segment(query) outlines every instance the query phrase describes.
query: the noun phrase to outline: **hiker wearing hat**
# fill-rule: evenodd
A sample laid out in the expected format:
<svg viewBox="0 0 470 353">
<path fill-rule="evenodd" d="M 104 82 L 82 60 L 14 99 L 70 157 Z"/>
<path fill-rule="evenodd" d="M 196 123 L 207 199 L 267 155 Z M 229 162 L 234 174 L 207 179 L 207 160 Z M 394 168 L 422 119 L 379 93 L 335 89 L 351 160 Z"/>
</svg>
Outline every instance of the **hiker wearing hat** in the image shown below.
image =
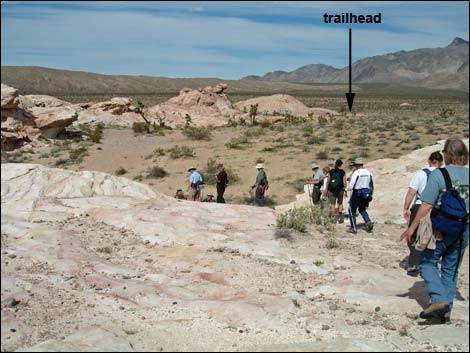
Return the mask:
<svg viewBox="0 0 470 353">
<path fill-rule="evenodd" d="M 264 170 L 264 166 L 261 162 L 256 165 L 256 169 L 258 170 L 258 174 L 256 180 L 256 184 L 252 186 L 252 189 L 256 188 L 255 195 L 255 200 L 258 206 L 264 206 L 265 202 L 264 194 L 265 192 L 269 187 L 268 179 Z"/>
<path fill-rule="evenodd" d="M 343 205 L 343 199 L 347 183 L 346 179 L 346 175 L 345 171 L 341 168 L 343 164 L 342 160 L 338 159 L 335 163 L 335 167 L 331 170 L 330 170 L 327 187 L 326 188 L 329 199 L 330 205 L 330 217 L 334 218 L 335 221 L 339 220 L 339 224 L 344 222 Z M 336 203 L 337 205 L 339 215 L 336 215 Z"/>
<path fill-rule="evenodd" d="M 319 165 L 316 163 L 312 163 L 311 167 L 313 174 L 312 179 L 314 180 L 305 182 L 308 184 L 313 184 L 313 188 L 311 196 L 313 204 L 317 205 L 318 204 L 320 203 L 320 198 L 322 194 L 320 190 L 322 186 L 324 181 L 324 176 L 325 178 L 323 171 L 319 170 Z"/>
<path fill-rule="evenodd" d="M 412 223 L 422 202 L 421 199 L 421 195 L 425 188 L 430 174 L 435 168 L 440 168 L 443 162 L 443 158 L 440 152 L 436 151 L 431 154 L 428 159 L 428 167 L 417 171 L 414 176 L 409 186 L 404 203 L 403 216 L 410 226 Z M 408 263 L 407 274 L 414 277 L 419 276 L 419 265 L 421 261 L 421 257 L 422 251 L 419 251 L 412 245 L 416 239 L 417 229 L 408 246 L 410 253 L 408 259 Z"/>
<path fill-rule="evenodd" d="M 225 203 L 225 200 L 223 196 L 226 188 L 228 184 L 228 176 L 224 168 L 223 164 L 218 164 L 217 169 L 218 169 L 218 173 L 216 176 L 217 199 L 217 203 Z"/>
<path fill-rule="evenodd" d="M 214 195 L 210 194 L 208 194 L 206 198 L 206 199 L 203 200 L 203 202 L 213 203 L 217 201 L 214 200 Z"/>
<path fill-rule="evenodd" d="M 190 174 L 189 179 L 188 192 L 190 188 L 191 190 L 192 200 L 195 201 L 200 201 L 202 186 L 203 188 L 203 179 L 201 175 L 197 170 L 197 168 L 193 167 L 192 167 L 187 170 Z"/>
<path fill-rule="evenodd" d="M 362 158 L 356 158 L 354 165 L 355 170 L 352 175 L 349 183 L 345 191 L 351 191 L 348 210 L 351 227 L 348 232 L 355 234 L 357 233 L 356 212 L 359 208 L 359 212 L 365 221 L 367 231 L 371 232 L 373 228 L 373 224 L 371 221 L 366 209 L 369 205 L 369 203 L 372 199 L 373 183 L 372 173 L 363 167 L 364 163 Z"/>
</svg>

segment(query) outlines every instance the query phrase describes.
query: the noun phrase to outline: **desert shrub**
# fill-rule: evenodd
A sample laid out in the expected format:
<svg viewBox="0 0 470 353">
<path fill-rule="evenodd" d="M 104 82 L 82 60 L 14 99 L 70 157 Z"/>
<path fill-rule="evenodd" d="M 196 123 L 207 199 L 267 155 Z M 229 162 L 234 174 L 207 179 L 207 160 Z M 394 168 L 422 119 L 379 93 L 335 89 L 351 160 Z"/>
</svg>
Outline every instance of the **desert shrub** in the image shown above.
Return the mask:
<svg viewBox="0 0 470 353">
<path fill-rule="evenodd" d="M 454 109 L 447 108 L 443 108 L 439 113 L 439 117 L 442 119 L 446 119 L 450 117 L 455 115 L 455 113 L 456 113 Z"/>
<path fill-rule="evenodd" d="M 147 176 L 147 178 L 162 178 L 168 175 L 168 173 L 162 168 L 158 166 L 154 166 L 156 167 L 151 168 Z"/>
<path fill-rule="evenodd" d="M 156 148 L 153 152 L 153 155 L 156 157 L 165 156 L 166 152 L 163 148 L 159 147 L 160 148 Z"/>
<path fill-rule="evenodd" d="M 245 126 L 246 124 L 246 120 L 244 118 L 240 117 L 238 123 L 240 125 Z"/>
<path fill-rule="evenodd" d="M 292 241 L 292 231 L 289 229 L 276 229 L 274 234 L 274 238 L 277 239 L 285 239 L 289 241 Z"/>
<path fill-rule="evenodd" d="M 118 176 L 120 176 L 126 174 L 128 172 L 125 168 L 121 167 L 119 167 L 115 172 L 114 174 Z"/>
<path fill-rule="evenodd" d="M 303 193 L 304 192 L 305 178 L 298 178 L 298 179 L 285 183 L 288 185 L 292 187 L 299 193 Z"/>
<path fill-rule="evenodd" d="M 359 135 L 355 140 L 355 144 L 358 146 L 367 146 L 368 144 L 368 140 L 369 140 L 367 135 Z"/>
<path fill-rule="evenodd" d="M 61 166 L 66 165 L 68 161 L 66 159 L 60 158 L 62 159 L 58 159 L 54 162 L 54 166 Z"/>
<path fill-rule="evenodd" d="M 235 127 L 239 124 L 236 121 L 231 118 L 230 117 L 227 123 L 227 126 L 231 127 Z"/>
<path fill-rule="evenodd" d="M 79 146 L 69 152 L 69 163 L 78 163 L 82 162 L 83 158 L 83 157 L 88 155 L 88 151 L 87 147 L 83 145 L 79 145 Z"/>
<path fill-rule="evenodd" d="M 259 122 L 259 126 L 262 128 L 268 128 L 272 126 L 272 123 L 271 122 L 267 120 L 262 120 L 264 121 Z"/>
<path fill-rule="evenodd" d="M 325 150 L 319 151 L 316 153 L 316 158 L 321 160 L 325 160 L 329 158 L 328 150 L 327 149 L 323 149 Z"/>
<path fill-rule="evenodd" d="M 328 119 L 326 117 L 322 116 L 320 116 L 318 120 L 318 124 L 321 126 L 325 126 L 328 122 Z"/>
<path fill-rule="evenodd" d="M 332 236 L 328 236 L 326 240 L 325 247 L 328 249 L 338 248 L 339 246 L 338 241 L 337 243 L 336 237 Z"/>
<path fill-rule="evenodd" d="M 227 142 L 225 144 L 226 147 L 232 149 L 241 149 L 246 146 L 243 146 L 249 144 L 249 140 L 247 136 L 241 135 L 243 136 L 236 137 L 231 139 Z"/>
<path fill-rule="evenodd" d="M 278 216 L 276 220 L 276 227 L 280 229 L 293 229 L 300 232 L 306 232 L 307 226 L 310 222 L 310 210 L 306 207 L 301 207 L 299 208 L 294 208 L 289 210 L 285 213 Z"/>
<path fill-rule="evenodd" d="M 106 247 L 101 247 L 96 249 L 97 252 L 103 253 L 110 254 L 112 253 L 112 249 L 108 246 Z"/>
<path fill-rule="evenodd" d="M 310 145 L 320 144 L 324 142 L 325 142 L 325 138 L 321 136 L 317 135 L 313 135 L 313 136 L 308 137 L 306 143 Z"/>
<path fill-rule="evenodd" d="M 165 126 L 164 124 L 160 125 L 155 122 L 151 123 L 138 122 L 134 122 L 132 126 L 133 132 L 137 134 L 144 134 L 142 133 L 150 134 L 154 134 L 162 136 L 166 135 L 165 134 L 164 130 L 166 129 L 170 129 L 171 128 Z"/>
<path fill-rule="evenodd" d="M 260 163 L 264 163 L 265 160 L 263 159 L 265 158 L 259 157 L 255 159 L 255 164 Z"/>
<path fill-rule="evenodd" d="M 134 177 L 133 180 L 140 181 L 144 180 L 143 179 L 143 176 L 142 175 L 138 175 Z"/>
<path fill-rule="evenodd" d="M 254 128 L 250 128 L 245 131 L 245 136 L 250 137 L 255 137 L 260 136 L 264 134 L 265 134 L 265 130 L 262 129 L 264 128 L 258 127 L 252 127 Z"/>
<path fill-rule="evenodd" d="M 189 126 L 183 129 L 183 134 L 187 137 L 192 140 L 203 140 L 210 141 L 212 138 L 211 132 L 209 128 L 207 127 L 203 127 Z"/>
<path fill-rule="evenodd" d="M 167 150 L 170 154 L 170 158 L 174 159 L 185 158 L 190 158 L 195 156 L 194 149 L 188 146 L 181 146 L 177 145 Z"/>
</svg>

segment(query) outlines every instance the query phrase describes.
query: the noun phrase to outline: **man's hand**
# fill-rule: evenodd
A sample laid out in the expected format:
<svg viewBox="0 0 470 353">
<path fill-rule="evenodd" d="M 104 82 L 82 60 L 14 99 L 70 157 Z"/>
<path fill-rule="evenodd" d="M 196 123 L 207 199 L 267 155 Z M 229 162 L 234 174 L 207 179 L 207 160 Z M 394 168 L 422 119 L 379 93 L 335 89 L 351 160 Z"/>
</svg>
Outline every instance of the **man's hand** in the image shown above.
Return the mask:
<svg viewBox="0 0 470 353">
<path fill-rule="evenodd" d="M 411 215 L 411 214 L 410 210 L 407 209 L 403 211 L 403 216 L 406 221 L 409 222 Z"/>
<path fill-rule="evenodd" d="M 404 231 L 400 237 L 400 241 L 405 240 L 409 243 L 411 242 L 411 239 L 414 233 L 414 229 L 410 228 L 408 228 L 405 232 Z"/>
</svg>

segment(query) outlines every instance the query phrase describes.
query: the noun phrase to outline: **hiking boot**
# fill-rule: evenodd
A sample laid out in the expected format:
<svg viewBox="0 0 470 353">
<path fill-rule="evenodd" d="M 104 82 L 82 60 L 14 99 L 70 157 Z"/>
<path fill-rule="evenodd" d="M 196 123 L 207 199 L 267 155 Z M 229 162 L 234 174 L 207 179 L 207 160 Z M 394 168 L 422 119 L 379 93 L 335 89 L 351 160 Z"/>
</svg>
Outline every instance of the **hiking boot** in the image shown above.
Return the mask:
<svg viewBox="0 0 470 353">
<path fill-rule="evenodd" d="M 442 301 L 444 302 L 440 302 L 432 303 L 428 308 L 421 312 L 419 316 L 423 319 L 440 318 L 444 317 L 445 314 L 450 312 L 450 307 L 448 302 L 446 301 Z"/>
<path fill-rule="evenodd" d="M 451 313 L 450 311 L 446 313 L 442 316 L 441 315 L 440 321 L 442 324 L 446 324 L 450 323 L 450 317 Z"/>
<path fill-rule="evenodd" d="M 412 266 L 407 269 L 407 275 L 412 277 L 416 277 L 420 274 L 420 270 L 419 267 L 415 266 Z"/>
<path fill-rule="evenodd" d="M 338 220 L 339 224 L 345 223 L 344 222 L 344 215 L 342 212 L 339 216 L 339 222 Z"/>
<path fill-rule="evenodd" d="M 357 234 L 357 230 L 356 230 L 352 228 L 348 228 L 346 231 L 347 233 L 356 234 Z"/>
<path fill-rule="evenodd" d="M 366 231 L 368 232 L 372 232 L 373 228 L 373 223 L 370 222 L 366 224 Z"/>
</svg>

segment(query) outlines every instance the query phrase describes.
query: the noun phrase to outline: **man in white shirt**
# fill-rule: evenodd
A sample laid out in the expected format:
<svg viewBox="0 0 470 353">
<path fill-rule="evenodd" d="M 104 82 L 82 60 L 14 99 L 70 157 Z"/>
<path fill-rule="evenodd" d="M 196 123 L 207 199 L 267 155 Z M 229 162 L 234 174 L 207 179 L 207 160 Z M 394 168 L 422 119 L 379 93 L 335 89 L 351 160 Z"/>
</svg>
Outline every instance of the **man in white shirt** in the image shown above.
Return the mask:
<svg viewBox="0 0 470 353">
<path fill-rule="evenodd" d="M 348 232 L 355 234 L 357 233 L 356 212 L 359 208 L 359 212 L 365 221 L 367 231 L 371 232 L 374 227 L 366 210 L 372 198 L 373 184 L 373 180 L 372 173 L 363 167 L 364 163 L 362 158 L 355 158 L 354 165 L 355 170 L 351 177 L 348 185 L 345 191 L 350 191 L 350 197 L 348 210 L 351 227 Z"/>
<path fill-rule="evenodd" d="M 403 215 L 404 219 L 411 225 L 422 202 L 421 201 L 420 197 L 426 186 L 429 175 L 435 168 L 440 168 L 443 162 L 443 157 L 439 151 L 436 151 L 431 154 L 428 159 L 428 168 L 421 169 L 416 172 L 409 186 L 404 202 Z M 421 261 L 421 256 L 422 252 L 416 250 L 413 245 L 416 238 L 417 230 L 416 230 L 408 245 L 410 252 L 408 262 L 407 274 L 414 277 L 419 275 L 419 265 Z M 412 206 L 413 199 L 414 202 Z"/>
<path fill-rule="evenodd" d="M 201 175 L 197 170 L 197 168 L 193 167 L 192 167 L 188 169 L 188 173 L 190 173 L 189 179 L 188 192 L 190 188 L 191 189 L 192 199 L 194 201 L 201 201 L 201 190 L 203 186 L 203 180 Z"/>
</svg>

